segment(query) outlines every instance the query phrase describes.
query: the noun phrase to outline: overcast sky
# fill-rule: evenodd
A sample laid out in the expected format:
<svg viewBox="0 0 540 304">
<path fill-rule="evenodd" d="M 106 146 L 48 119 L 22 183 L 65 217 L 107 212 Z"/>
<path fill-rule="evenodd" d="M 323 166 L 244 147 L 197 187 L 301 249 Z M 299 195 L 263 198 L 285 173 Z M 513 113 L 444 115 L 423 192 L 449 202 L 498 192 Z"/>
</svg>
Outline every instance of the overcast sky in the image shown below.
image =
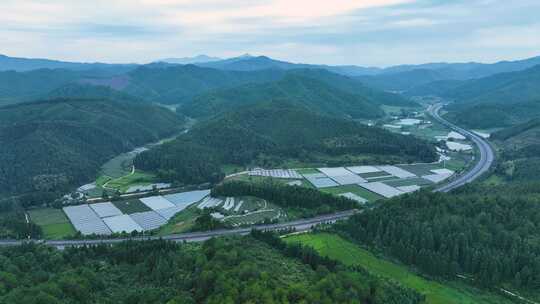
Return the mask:
<svg viewBox="0 0 540 304">
<path fill-rule="evenodd" d="M 540 55 L 540 0 L 271 0 L 267 1 L 249 0 L 0 0 L 0 53 L 12 56 L 48 58 L 75 61 L 132 62 L 144 63 L 167 57 L 186 57 L 201 54 L 222 57 L 230 57 L 248 53 L 267 56 L 295 62 L 381 66 L 409 63 L 474 61 L 487 62 L 525 58 Z"/>
</svg>

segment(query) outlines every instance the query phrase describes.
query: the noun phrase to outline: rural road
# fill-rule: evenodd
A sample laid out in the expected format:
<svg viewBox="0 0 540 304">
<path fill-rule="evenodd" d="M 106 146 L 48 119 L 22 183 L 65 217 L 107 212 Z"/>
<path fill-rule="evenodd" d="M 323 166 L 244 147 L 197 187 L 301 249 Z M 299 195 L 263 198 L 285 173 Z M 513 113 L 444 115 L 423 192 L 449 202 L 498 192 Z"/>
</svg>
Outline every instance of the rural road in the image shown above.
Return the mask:
<svg viewBox="0 0 540 304">
<path fill-rule="evenodd" d="M 488 171 L 493 163 L 495 156 L 493 149 L 486 140 L 474 133 L 459 127 L 447 121 L 440 116 L 439 112 L 442 107 L 442 104 L 436 104 L 428 107 L 428 113 L 436 120 L 440 123 L 470 139 L 477 146 L 480 153 L 480 160 L 476 163 L 472 169 L 460 175 L 455 179 L 448 183 L 434 190 L 438 192 L 448 192 L 462 186 L 475 180 Z"/>
<path fill-rule="evenodd" d="M 166 236 L 145 236 L 129 238 L 85 240 L 63 240 L 37 241 L 59 248 L 63 248 L 67 246 L 76 246 L 100 244 L 112 244 L 130 240 L 152 240 L 161 239 L 180 242 L 184 241 L 189 242 L 199 242 L 204 241 L 213 237 L 232 235 L 247 235 L 252 229 L 265 230 L 273 230 L 294 229 L 299 232 L 306 231 L 319 224 L 334 222 L 338 220 L 345 219 L 357 212 L 356 210 L 351 210 L 307 219 L 303 219 L 285 223 L 265 225 L 258 225 L 246 228 L 241 228 L 225 230 L 219 230 L 207 232 L 198 232 L 168 235 Z M 490 145 L 478 135 L 452 124 L 440 117 L 439 112 L 443 104 L 437 104 L 429 107 L 427 112 L 435 119 L 442 124 L 472 140 L 478 146 L 480 153 L 480 159 L 470 171 L 465 172 L 449 183 L 442 186 L 434 190 L 440 192 L 447 192 L 473 181 L 487 171 L 488 171 L 494 160 L 494 153 Z M 26 242 L 36 242 L 36 240 L 0 240 L 0 246 L 13 246 L 20 245 Z"/>
</svg>

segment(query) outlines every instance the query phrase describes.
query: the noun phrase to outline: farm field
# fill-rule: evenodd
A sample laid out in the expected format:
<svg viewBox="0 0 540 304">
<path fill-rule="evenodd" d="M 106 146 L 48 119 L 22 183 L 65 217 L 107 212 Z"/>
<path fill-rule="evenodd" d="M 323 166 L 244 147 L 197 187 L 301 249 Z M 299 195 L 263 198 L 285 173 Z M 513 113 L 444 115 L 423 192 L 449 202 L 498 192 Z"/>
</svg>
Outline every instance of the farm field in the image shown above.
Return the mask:
<svg viewBox="0 0 540 304">
<path fill-rule="evenodd" d="M 431 181 L 421 178 L 410 178 L 408 179 L 404 179 L 385 181 L 384 183 L 388 185 L 393 187 L 408 186 L 414 185 L 423 186 L 427 186 L 433 184 Z"/>
<path fill-rule="evenodd" d="M 133 164 L 133 160 L 136 154 L 127 152 L 129 153 L 123 153 L 115 157 L 104 164 L 101 168 L 101 174 L 107 176 L 111 178 L 119 178 L 128 174 L 131 172 Z"/>
<path fill-rule="evenodd" d="M 196 206 L 195 204 L 185 209 L 176 215 L 171 219 L 170 219 L 168 223 L 158 229 L 157 234 L 158 235 L 162 236 L 166 235 L 186 232 L 190 230 L 194 226 L 196 218 L 202 213 Z"/>
<path fill-rule="evenodd" d="M 360 265 L 373 274 L 393 280 L 397 281 L 405 286 L 416 290 L 426 295 L 426 303 L 431 304 L 503 304 L 514 303 L 502 297 L 484 292 L 457 282 L 446 282 L 444 283 L 424 278 L 412 272 L 406 267 L 375 256 L 368 251 L 334 234 L 323 233 L 319 234 L 304 234 L 285 237 L 285 241 L 290 242 L 298 242 L 304 245 L 312 247 L 321 254 L 337 260 L 347 265 Z"/>
<path fill-rule="evenodd" d="M 375 193 L 369 191 L 357 185 L 346 185 L 344 186 L 340 186 L 321 189 L 319 189 L 323 192 L 324 192 L 337 195 L 340 194 L 345 193 L 349 193 L 347 192 L 353 193 L 363 198 L 368 200 L 368 202 L 373 202 L 383 198 L 383 197 Z"/>
<path fill-rule="evenodd" d="M 76 232 L 74 228 L 62 210 L 58 209 L 50 208 L 42 208 L 40 209 L 34 209 L 28 211 L 31 221 L 38 225 L 42 228 L 44 235 L 46 239 L 60 239 L 67 236 L 73 236 Z"/>
<path fill-rule="evenodd" d="M 130 214 L 139 212 L 143 212 L 150 211 L 151 209 L 137 199 L 132 199 L 128 200 L 111 202 L 125 214 Z"/>
</svg>

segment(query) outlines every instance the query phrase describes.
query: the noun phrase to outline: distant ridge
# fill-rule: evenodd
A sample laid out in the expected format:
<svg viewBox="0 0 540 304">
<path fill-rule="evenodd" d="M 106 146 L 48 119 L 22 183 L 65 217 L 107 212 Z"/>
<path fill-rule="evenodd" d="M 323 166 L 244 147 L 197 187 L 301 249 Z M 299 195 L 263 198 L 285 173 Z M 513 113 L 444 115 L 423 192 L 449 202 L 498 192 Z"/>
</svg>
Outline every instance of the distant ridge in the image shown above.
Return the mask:
<svg viewBox="0 0 540 304">
<path fill-rule="evenodd" d="M 202 54 L 204 55 L 198 55 L 194 57 L 172 58 L 167 58 L 156 61 L 158 62 L 162 62 L 174 64 L 193 64 L 200 63 L 213 62 L 222 60 L 224 59 L 216 57 L 212 57 Z"/>
</svg>

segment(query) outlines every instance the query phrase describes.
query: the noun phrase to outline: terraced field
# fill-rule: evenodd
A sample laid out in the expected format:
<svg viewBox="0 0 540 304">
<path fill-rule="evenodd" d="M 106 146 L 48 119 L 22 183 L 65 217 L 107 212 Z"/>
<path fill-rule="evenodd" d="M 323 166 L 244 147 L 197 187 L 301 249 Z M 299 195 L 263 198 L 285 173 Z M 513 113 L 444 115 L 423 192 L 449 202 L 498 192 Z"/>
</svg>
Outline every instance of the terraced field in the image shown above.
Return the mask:
<svg viewBox="0 0 540 304">
<path fill-rule="evenodd" d="M 45 239 L 60 239 L 67 236 L 73 236 L 76 232 L 74 228 L 68 219 L 65 215 L 62 210 L 58 209 L 50 208 L 42 208 L 40 209 L 34 209 L 29 211 L 30 220 L 41 227 L 44 233 Z"/>
</svg>

